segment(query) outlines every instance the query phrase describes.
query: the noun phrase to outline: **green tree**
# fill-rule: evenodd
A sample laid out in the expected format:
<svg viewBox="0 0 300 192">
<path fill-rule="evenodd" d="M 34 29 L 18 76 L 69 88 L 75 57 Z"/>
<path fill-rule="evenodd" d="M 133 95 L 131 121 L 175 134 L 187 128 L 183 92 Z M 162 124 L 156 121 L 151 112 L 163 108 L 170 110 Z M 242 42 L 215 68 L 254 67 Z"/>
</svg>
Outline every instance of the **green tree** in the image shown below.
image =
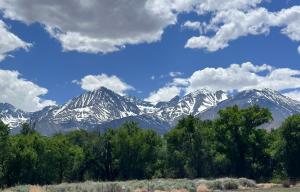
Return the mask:
<svg viewBox="0 0 300 192">
<path fill-rule="evenodd" d="M 6 184 L 5 177 L 5 176 L 7 172 L 7 165 L 10 153 L 10 147 L 9 134 L 10 130 L 8 126 L 1 121 L 0 122 L 0 187 L 2 187 Z"/>
<path fill-rule="evenodd" d="M 84 159 L 84 155 L 83 150 L 81 147 L 74 145 L 63 135 L 57 135 L 51 139 L 52 144 L 53 148 L 53 155 L 55 170 L 58 174 L 58 176 L 56 182 L 60 183 L 66 181 L 75 181 L 80 180 L 80 175 L 78 174 L 81 167 Z"/>
<path fill-rule="evenodd" d="M 290 117 L 289 117 L 282 125 L 280 129 L 281 136 L 283 141 L 282 143 L 283 157 L 283 163 L 284 169 L 285 169 L 288 176 L 292 179 L 299 179 L 300 177 L 300 163 L 299 165 L 300 159 L 300 115 L 294 115 Z"/>
<path fill-rule="evenodd" d="M 28 123 L 23 123 L 21 128 L 21 132 L 19 132 L 23 135 L 29 135 L 35 133 L 34 127 L 30 124 Z"/>
<path fill-rule="evenodd" d="M 204 123 L 192 116 L 188 116 L 180 120 L 175 128 L 165 135 L 165 138 L 167 142 L 167 165 L 169 170 L 170 176 L 175 177 L 203 177 L 207 171 L 205 165 L 208 159 L 208 154 L 205 145 L 205 136 L 207 136 L 208 130 L 207 124 Z"/>
<path fill-rule="evenodd" d="M 117 129 L 115 134 L 113 138 L 113 153 L 118 173 L 118 177 L 121 179 L 140 179 L 151 178 L 154 174 L 156 165 L 158 160 L 159 150 L 161 146 L 161 139 L 158 134 L 151 130 L 144 130 L 138 127 L 136 123 L 132 122 L 128 122 Z"/>
<path fill-rule="evenodd" d="M 228 174 L 239 177 L 253 177 L 265 169 L 264 165 L 269 165 L 270 159 L 267 152 L 268 142 L 267 132 L 258 127 L 268 122 L 272 119 L 271 113 L 267 109 L 261 108 L 258 106 L 253 106 L 245 109 L 241 109 L 237 106 L 233 106 L 219 111 L 219 118 L 215 122 L 215 126 L 216 150 L 226 163 L 222 169 L 223 174 Z"/>
</svg>

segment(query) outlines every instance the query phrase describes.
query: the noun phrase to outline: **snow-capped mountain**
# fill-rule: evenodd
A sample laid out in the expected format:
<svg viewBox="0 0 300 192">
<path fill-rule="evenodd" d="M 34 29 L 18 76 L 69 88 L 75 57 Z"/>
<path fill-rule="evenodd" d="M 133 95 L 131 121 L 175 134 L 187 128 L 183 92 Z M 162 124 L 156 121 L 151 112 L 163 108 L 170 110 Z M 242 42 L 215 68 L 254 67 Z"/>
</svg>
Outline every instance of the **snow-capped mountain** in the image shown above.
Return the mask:
<svg viewBox="0 0 300 192">
<path fill-rule="evenodd" d="M 7 103 L 0 103 L 0 116 L 1 120 L 11 128 L 13 129 L 14 128 L 20 127 L 21 125 L 29 120 L 30 114 L 23 111 L 15 108 L 14 106 Z"/>
<path fill-rule="evenodd" d="M 126 98 L 106 88 L 103 87 L 97 90 L 87 92 L 71 100 L 64 105 L 60 107 L 55 108 L 43 114 L 43 118 L 39 118 L 36 122 L 36 129 L 45 134 L 51 134 L 59 132 L 67 132 L 78 129 L 95 129 L 103 123 L 122 118 L 130 116 L 135 116 L 140 114 L 140 109 L 132 102 L 131 102 Z"/>
<path fill-rule="evenodd" d="M 268 108 L 272 114 L 274 120 L 263 128 L 270 129 L 278 128 L 285 119 L 291 115 L 300 113 L 300 103 L 287 97 L 276 91 L 269 89 L 257 90 L 253 90 L 249 90 L 243 91 L 239 93 L 231 98 L 225 100 L 214 107 L 209 109 L 198 115 L 201 119 L 213 119 L 217 117 L 219 110 L 230 106 L 237 105 L 242 108 L 244 108 L 255 105 L 259 105 L 261 107 Z"/>
<path fill-rule="evenodd" d="M 86 92 L 61 106 L 57 106 L 47 107 L 40 111 L 33 113 L 27 113 L 17 109 L 11 105 L 7 104 L 0 104 L 0 118 L 12 128 L 12 133 L 19 131 L 21 124 L 27 121 L 34 123 L 36 130 L 45 135 L 52 135 L 56 133 L 63 133 L 79 129 L 83 129 L 91 131 L 103 131 L 111 127 L 117 127 L 127 121 L 136 121 L 142 128 L 149 129 L 153 129 L 162 134 L 166 132 L 174 126 L 179 119 L 190 114 L 197 116 L 203 119 L 213 119 L 217 117 L 219 110 L 229 106 L 237 105 L 243 108 L 256 104 L 269 109 L 272 112 L 274 120 L 264 128 L 270 129 L 276 128 L 289 116 L 293 114 L 300 113 L 300 103 L 289 98 L 275 91 L 268 89 L 243 91 L 230 97 L 225 92 L 221 91 L 214 92 L 203 89 L 190 93 L 182 97 L 177 96 L 167 102 L 160 102 L 155 105 L 137 98 L 128 96 L 122 96 L 106 88 L 101 88 L 94 91 Z"/>
<path fill-rule="evenodd" d="M 186 95 L 185 96 L 181 98 L 178 96 L 174 97 L 172 100 L 167 103 L 163 104 L 156 114 L 163 119 L 170 122 L 175 123 L 179 119 L 190 114 L 195 115 L 196 115 L 210 108 L 215 106 L 220 102 L 225 100 L 228 99 L 228 95 L 226 93 L 222 91 L 212 92 L 205 89 L 201 89 L 201 90 L 196 91 Z"/>
<path fill-rule="evenodd" d="M 181 117 L 191 114 L 196 115 L 202 111 L 214 106 L 228 97 L 225 93 L 220 91 L 216 92 L 211 92 L 207 90 L 200 90 L 187 95 L 181 98 L 178 96 L 168 102 L 164 102 L 161 106 L 151 104 L 151 103 L 129 96 L 122 96 L 106 88 L 101 88 L 95 91 L 87 92 L 71 100 L 61 107 L 57 107 L 40 113 L 40 117 L 35 118 L 36 125 L 36 129 L 42 133 L 47 135 L 59 132 L 66 132 L 78 129 L 84 129 L 91 130 L 100 129 L 105 129 L 109 127 L 116 127 L 126 121 L 136 121 L 145 128 L 151 128 L 156 130 L 161 133 L 168 131 L 171 127 Z"/>
</svg>

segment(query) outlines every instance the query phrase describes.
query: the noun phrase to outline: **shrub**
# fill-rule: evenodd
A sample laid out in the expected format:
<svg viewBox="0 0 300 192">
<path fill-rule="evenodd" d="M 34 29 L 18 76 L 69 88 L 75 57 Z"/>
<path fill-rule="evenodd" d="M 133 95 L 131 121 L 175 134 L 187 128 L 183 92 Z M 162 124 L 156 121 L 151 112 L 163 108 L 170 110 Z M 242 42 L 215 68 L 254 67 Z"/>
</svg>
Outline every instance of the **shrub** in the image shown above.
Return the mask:
<svg viewBox="0 0 300 192">
<path fill-rule="evenodd" d="M 285 180 L 284 182 L 283 180 L 282 186 L 285 188 L 289 188 L 290 186 L 290 181 L 289 180 Z"/>
<path fill-rule="evenodd" d="M 225 180 L 223 183 L 223 189 L 226 190 L 234 190 L 238 189 L 239 185 L 237 181 L 235 180 L 227 179 L 229 180 Z"/>
<path fill-rule="evenodd" d="M 243 187 L 252 188 L 256 187 L 256 182 L 253 180 L 248 179 L 244 178 L 240 178 L 239 180 L 238 178 L 239 185 Z"/>
</svg>

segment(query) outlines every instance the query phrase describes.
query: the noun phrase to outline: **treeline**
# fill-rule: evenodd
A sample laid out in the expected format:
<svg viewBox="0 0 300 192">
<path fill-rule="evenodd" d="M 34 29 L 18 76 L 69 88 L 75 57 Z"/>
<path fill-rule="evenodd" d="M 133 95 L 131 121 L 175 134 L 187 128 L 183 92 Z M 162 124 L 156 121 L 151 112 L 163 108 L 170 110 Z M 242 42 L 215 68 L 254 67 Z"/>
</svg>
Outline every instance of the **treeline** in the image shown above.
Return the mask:
<svg viewBox="0 0 300 192">
<path fill-rule="evenodd" d="M 240 109 L 236 106 L 219 111 L 219 118 L 212 121 L 202 121 L 192 116 L 181 119 L 174 129 L 162 136 L 151 130 L 140 129 L 136 123 L 129 122 L 116 129 L 109 129 L 103 133 L 89 133 L 85 131 L 76 131 L 63 135 L 62 134 L 51 137 L 42 136 L 33 130 L 28 124 L 24 124 L 21 133 L 13 136 L 9 134 L 9 127 L 0 121 L 0 185 L 4 187 L 19 184 L 49 184 L 65 182 L 78 182 L 88 180 L 100 180 L 104 181 L 138 179 L 165 178 L 213 178 L 226 176 L 231 177 L 245 177 L 257 180 L 284 179 L 289 178 L 297 180 L 300 176 L 300 115 L 295 115 L 288 118 L 279 129 L 268 132 L 259 126 L 272 120 L 271 113 L 266 109 L 255 106 L 245 109 Z"/>
</svg>

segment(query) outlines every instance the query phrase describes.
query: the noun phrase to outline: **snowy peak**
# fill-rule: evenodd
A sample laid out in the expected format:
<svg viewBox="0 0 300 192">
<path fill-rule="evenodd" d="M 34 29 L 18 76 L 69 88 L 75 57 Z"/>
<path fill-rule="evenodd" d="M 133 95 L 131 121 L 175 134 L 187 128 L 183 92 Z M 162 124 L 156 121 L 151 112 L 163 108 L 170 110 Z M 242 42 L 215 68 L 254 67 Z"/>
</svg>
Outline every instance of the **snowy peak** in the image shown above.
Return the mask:
<svg viewBox="0 0 300 192">
<path fill-rule="evenodd" d="M 106 88 L 102 87 L 100 89 L 93 91 L 91 91 L 84 93 L 81 95 L 77 97 L 76 97 L 67 103 L 67 107 L 70 109 L 82 108 L 91 106 L 98 105 L 101 103 L 103 104 L 105 102 L 111 102 L 117 100 L 121 100 L 121 96 L 110 90 Z"/>
<path fill-rule="evenodd" d="M 21 125 L 29 120 L 29 116 L 30 114 L 16 108 L 12 105 L 7 103 L 0 103 L 0 116 L 1 120 L 11 128 L 13 128 L 20 127 Z"/>
<path fill-rule="evenodd" d="M 161 109 L 158 111 L 158 115 L 163 119 L 167 119 L 173 121 L 175 121 L 182 117 L 190 114 L 195 115 L 196 115 L 210 108 L 215 106 L 220 102 L 228 98 L 227 94 L 226 93 L 221 91 L 213 92 L 209 91 L 205 89 L 202 89 L 188 94 L 181 98 L 176 97 L 169 102 L 169 104 L 167 104 L 163 105 Z"/>
<path fill-rule="evenodd" d="M 120 95 L 106 88 L 103 87 L 98 90 L 87 92 L 73 99 L 59 109 L 54 112 L 54 116 L 56 120 L 61 122 L 73 120 L 76 121 L 87 121 L 91 120 L 96 123 L 99 123 L 107 121 L 132 115 L 136 115 L 140 113 L 139 108 L 131 102 L 130 102 Z"/>
<path fill-rule="evenodd" d="M 248 103 L 255 103 L 259 101 L 262 102 L 267 102 L 272 103 L 278 105 L 291 107 L 298 108 L 300 105 L 300 103 L 290 98 L 285 96 L 279 92 L 271 89 L 264 89 L 260 90 L 254 89 L 252 90 L 248 90 L 240 92 L 239 94 L 234 97 L 237 99 L 247 99 L 248 101 Z"/>
<path fill-rule="evenodd" d="M 263 89 L 261 90 L 254 89 L 250 90 L 246 90 L 238 93 L 231 98 L 227 99 L 220 103 L 216 106 L 205 111 L 197 116 L 203 119 L 215 119 L 218 115 L 218 111 L 227 107 L 236 105 L 242 108 L 246 108 L 254 105 L 258 105 L 261 107 L 268 108 L 271 113 L 273 117 L 273 121 L 264 127 L 267 129 L 271 129 L 279 127 L 284 120 L 291 115 L 300 113 L 300 103 L 289 98 L 276 91 L 269 89 Z"/>
</svg>

